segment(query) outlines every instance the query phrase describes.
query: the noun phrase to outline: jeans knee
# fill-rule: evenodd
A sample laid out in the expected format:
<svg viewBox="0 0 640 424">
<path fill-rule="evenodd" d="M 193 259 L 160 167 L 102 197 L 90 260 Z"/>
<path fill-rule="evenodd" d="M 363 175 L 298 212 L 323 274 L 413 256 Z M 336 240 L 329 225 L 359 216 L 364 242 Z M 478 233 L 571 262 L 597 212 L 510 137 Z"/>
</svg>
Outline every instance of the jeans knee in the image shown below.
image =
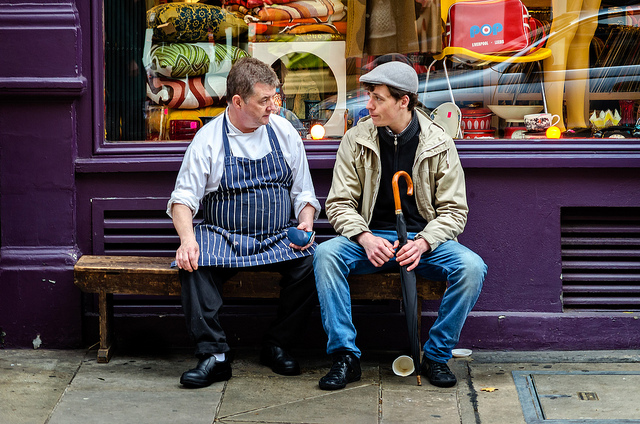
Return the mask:
<svg viewBox="0 0 640 424">
<path fill-rule="evenodd" d="M 338 247 L 333 244 L 331 239 L 318 245 L 313 257 L 313 268 L 316 279 L 316 286 L 319 292 L 326 290 L 335 290 L 334 285 L 338 284 L 337 281 L 340 281 L 340 276 L 345 274 L 347 267 Z"/>
<path fill-rule="evenodd" d="M 469 289 L 479 293 L 481 289 L 487 273 L 487 266 L 481 257 L 475 253 L 472 252 L 472 254 L 468 255 L 465 266 L 467 278 L 466 279 L 468 283 Z"/>
<path fill-rule="evenodd" d="M 344 261 L 341 256 L 339 246 L 333 246 L 337 243 L 332 243 L 332 239 L 319 244 L 315 251 L 313 263 L 314 270 L 329 270 L 334 271 L 336 267 L 341 265 Z"/>
<path fill-rule="evenodd" d="M 470 273 L 472 273 L 475 277 L 481 281 L 484 281 L 485 277 L 487 273 L 487 266 L 483 260 L 480 256 L 474 253 L 470 259 L 468 267 Z"/>
<path fill-rule="evenodd" d="M 482 258 L 473 251 L 467 251 L 460 257 L 459 268 L 455 273 L 459 277 L 455 279 L 463 283 L 465 289 L 469 291 L 469 293 L 478 293 L 482 287 L 487 271 L 487 267 Z"/>
</svg>

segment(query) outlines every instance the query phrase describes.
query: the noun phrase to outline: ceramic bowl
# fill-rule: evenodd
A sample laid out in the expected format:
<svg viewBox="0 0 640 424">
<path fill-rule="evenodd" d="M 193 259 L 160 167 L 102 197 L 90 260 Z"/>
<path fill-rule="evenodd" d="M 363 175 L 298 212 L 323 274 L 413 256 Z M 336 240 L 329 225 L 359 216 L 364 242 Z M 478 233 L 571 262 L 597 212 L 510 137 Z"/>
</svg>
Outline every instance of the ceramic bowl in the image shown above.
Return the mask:
<svg viewBox="0 0 640 424">
<path fill-rule="evenodd" d="M 544 107 L 543 105 L 488 105 L 489 109 L 498 116 L 508 122 L 524 122 L 524 116 L 530 114 L 538 113 L 542 111 Z"/>
</svg>

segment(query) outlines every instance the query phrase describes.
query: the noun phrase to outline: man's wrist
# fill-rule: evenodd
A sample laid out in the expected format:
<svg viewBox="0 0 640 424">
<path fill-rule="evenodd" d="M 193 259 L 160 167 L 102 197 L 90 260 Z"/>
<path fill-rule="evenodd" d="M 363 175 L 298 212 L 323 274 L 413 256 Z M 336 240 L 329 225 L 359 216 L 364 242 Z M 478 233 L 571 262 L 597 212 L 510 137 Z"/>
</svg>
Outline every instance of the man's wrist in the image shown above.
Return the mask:
<svg viewBox="0 0 640 424">
<path fill-rule="evenodd" d="M 362 243 L 360 242 L 365 240 L 362 238 L 369 236 L 367 235 L 371 235 L 372 233 L 368 231 L 364 231 L 354 237 L 354 239 L 357 243 L 362 244 Z"/>
<path fill-rule="evenodd" d="M 420 249 L 424 252 L 428 252 L 430 249 L 430 245 L 426 240 L 426 239 L 419 237 L 421 238 L 416 238 L 414 239 L 414 243 L 418 244 Z"/>
</svg>

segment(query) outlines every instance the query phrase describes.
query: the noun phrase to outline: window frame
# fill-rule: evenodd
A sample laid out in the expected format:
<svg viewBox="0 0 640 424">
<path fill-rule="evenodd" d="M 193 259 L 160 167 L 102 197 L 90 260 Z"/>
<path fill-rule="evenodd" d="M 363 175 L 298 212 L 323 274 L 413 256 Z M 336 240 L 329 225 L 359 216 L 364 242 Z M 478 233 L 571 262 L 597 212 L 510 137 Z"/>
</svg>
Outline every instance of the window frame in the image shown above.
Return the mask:
<svg viewBox="0 0 640 424">
<path fill-rule="evenodd" d="M 92 155 L 98 156 L 113 155 L 174 155 L 178 154 L 183 155 L 191 141 L 132 141 L 110 142 L 105 138 L 105 102 L 104 91 L 105 83 L 104 32 L 105 28 L 104 21 L 104 0 L 99 1 L 91 1 L 91 7 L 93 35 L 91 39 L 91 49 L 94 53 L 92 60 L 92 73 L 95 79 L 92 85 L 92 94 L 93 102 L 92 119 L 94 123 L 92 130 L 93 134 Z"/>
</svg>

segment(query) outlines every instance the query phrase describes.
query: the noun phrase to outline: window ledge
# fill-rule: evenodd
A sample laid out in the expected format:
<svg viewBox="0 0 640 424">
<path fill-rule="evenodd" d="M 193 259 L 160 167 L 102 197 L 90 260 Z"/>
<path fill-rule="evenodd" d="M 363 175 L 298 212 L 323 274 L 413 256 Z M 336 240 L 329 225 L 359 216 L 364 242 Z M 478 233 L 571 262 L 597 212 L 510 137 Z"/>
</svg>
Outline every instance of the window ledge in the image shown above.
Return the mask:
<svg viewBox="0 0 640 424">
<path fill-rule="evenodd" d="M 640 168 L 640 142 L 636 140 L 630 141 L 591 139 L 561 139 L 536 141 L 526 140 L 457 140 L 456 145 L 464 168 Z M 81 173 L 122 172 L 150 172 L 177 171 L 181 164 L 183 153 L 136 155 L 129 155 L 125 153 L 84 158 L 77 158 L 76 163 L 76 172 Z M 312 169 L 333 169 L 339 140 L 304 141 L 309 163 Z"/>
</svg>

